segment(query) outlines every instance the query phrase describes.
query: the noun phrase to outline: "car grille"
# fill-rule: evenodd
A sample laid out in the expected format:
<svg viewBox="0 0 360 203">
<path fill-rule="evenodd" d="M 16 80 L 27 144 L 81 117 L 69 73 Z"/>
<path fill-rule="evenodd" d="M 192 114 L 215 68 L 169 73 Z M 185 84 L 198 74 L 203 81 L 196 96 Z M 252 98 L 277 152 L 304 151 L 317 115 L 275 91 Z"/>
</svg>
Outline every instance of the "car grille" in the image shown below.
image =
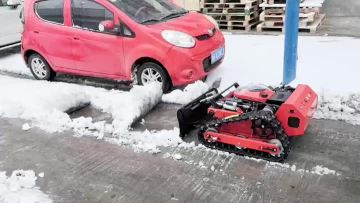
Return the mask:
<svg viewBox="0 0 360 203">
<path fill-rule="evenodd" d="M 197 36 L 195 37 L 199 40 L 202 41 L 207 40 L 214 36 L 216 33 L 216 28 L 214 28 L 213 31 L 214 34 L 213 35 L 205 34 Z"/>
<path fill-rule="evenodd" d="M 221 63 L 223 59 L 220 60 L 213 64 L 211 64 L 211 56 L 207 57 L 207 58 L 203 60 L 203 67 L 205 72 L 209 72 L 210 71 L 216 67 Z"/>
</svg>

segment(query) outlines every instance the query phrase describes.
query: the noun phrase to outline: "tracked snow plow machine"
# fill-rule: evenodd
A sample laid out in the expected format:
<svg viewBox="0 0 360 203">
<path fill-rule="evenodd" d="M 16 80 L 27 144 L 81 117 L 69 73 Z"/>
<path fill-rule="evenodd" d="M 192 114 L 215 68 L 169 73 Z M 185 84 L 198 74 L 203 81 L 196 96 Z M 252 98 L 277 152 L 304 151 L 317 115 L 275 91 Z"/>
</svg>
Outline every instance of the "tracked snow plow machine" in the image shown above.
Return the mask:
<svg viewBox="0 0 360 203">
<path fill-rule="evenodd" d="M 299 85 L 295 88 L 284 86 L 276 88 L 271 88 L 263 86 L 241 87 L 236 83 L 221 92 L 216 89 L 210 90 L 182 108 L 178 110 L 177 114 L 180 130 L 180 135 L 183 139 L 191 132 L 196 132 L 199 140 L 202 144 L 208 147 L 242 155 L 273 161 L 281 162 L 287 157 L 290 150 L 290 138 L 304 135 L 307 128 L 317 106 L 318 96 L 308 85 Z"/>
</svg>

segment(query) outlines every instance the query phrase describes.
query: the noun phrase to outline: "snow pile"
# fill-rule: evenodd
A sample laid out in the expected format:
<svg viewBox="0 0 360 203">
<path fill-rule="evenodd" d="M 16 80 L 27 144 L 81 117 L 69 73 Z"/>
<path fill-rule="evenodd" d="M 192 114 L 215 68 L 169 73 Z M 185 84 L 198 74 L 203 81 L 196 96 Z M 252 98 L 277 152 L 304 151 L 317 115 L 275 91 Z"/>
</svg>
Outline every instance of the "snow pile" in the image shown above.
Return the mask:
<svg viewBox="0 0 360 203">
<path fill-rule="evenodd" d="M 332 170 L 328 168 L 318 165 L 319 166 L 315 166 L 312 170 L 311 172 L 314 174 L 321 175 L 321 176 L 324 175 L 340 175 L 334 170 Z"/>
<path fill-rule="evenodd" d="M 52 201 L 48 196 L 41 191 L 35 185 L 37 177 L 33 171 L 29 171 L 17 170 L 19 171 L 14 171 L 10 177 L 6 177 L 6 172 L 0 172 L 0 202 L 7 203 L 51 203 Z"/>
<path fill-rule="evenodd" d="M 0 76 L 0 90 L 1 94 L 0 101 L 0 117 L 20 118 L 36 122 L 36 125 L 50 132 L 62 131 L 66 129 L 67 124 L 71 121 L 68 115 L 63 112 L 72 107 L 77 105 L 83 101 L 88 102 L 88 99 L 81 87 L 62 83 L 53 83 L 11 78 L 10 77 Z"/>
<path fill-rule="evenodd" d="M 274 162 L 267 162 L 265 166 L 265 168 L 276 168 L 290 170 L 293 172 L 304 173 L 320 175 L 337 175 L 337 176 L 341 175 L 341 174 L 337 172 L 326 167 L 322 166 L 319 165 L 312 168 L 312 170 L 298 169 L 296 165 L 293 165 Z"/>
<path fill-rule="evenodd" d="M 331 94 L 324 94 L 319 96 L 319 104 L 317 112 L 315 113 L 315 117 L 320 119 L 324 119 L 341 120 L 356 125 L 360 125 L 360 94 L 352 94 L 341 96 L 338 94 L 335 95 Z"/>
<path fill-rule="evenodd" d="M 160 102 L 162 94 L 161 85 L 155 83 L 147 86 L 136 86 L 131 89 L 130 92 L 124 92 L 113 90 L 109 91 L 101 88 L 97 88 L 98 92 L 91 91 L 87 91 L 87 93 L 90 97 L 90 101 L 93 106 L 106 112 L 111 114 L 113 118 L 113 126 L 115 134 L 120 134 L 128 129 L 131 124 L 136 120 L 147 113 L 156 105 Z"/>
<path fill-rule="evenodd" d="M 22 58 L 21 54 L 13 54 L 15 55 L 8 56 L 0 59 L 0 71 L 9 72 L 18 74 L 23 75 L 32 76 L 32 75 L 29 69 L 25 64 L 23 59 Z"/>
<path fill-rule="evenodd" d="M 187 86 L 186 87 L 184 90 L 178 90 L 180 89 L 175 90 L 168 94 L 163 95 L 162 100 L 163 102 L 167 103 L 186 104 L 190 102 L 198 97 L 204 93 L 209 90 L 209 86 L 205 83 L 201 81 L 198 81 L 194 83 Z"/>
<path fill-rule="evenodd" d="M 142 115 L 146 113 L 160 101 L 162 94 L 160 85 L 154 84 L 143 87 L 135 87 L 129 92 L 125 92 L 114 90 L 106 90 L 101 88 L 97 88 L 57 82 L 53 83 L 42 81 L 35 81 L 23 79 L 18 79 L 4 76 L 0 76 L 0 90 L 1 94 L 0 101 L 0 116 L 14 118 L 19 118 L 32 121 L 31 126 L 36 126 L 49 132 L 60 132 L 65 130 L 72 129 L 80 135 L 87 135 L 91 134 L 91 130 L 94 130 L 118 135 L 128 130 L 131 124 Z M 82 118 L 72 119 L 64 112 L 70 108 L 86 102 L 90 102 L 95 107 L 105 112 L 112 114 L 113 122 L 111 125 L 107 125 L 103 122 L 93 123 L 92 118 Z M 30 125 L 23 125 L 24 130 L 29 129 Z"/>
<path fill-rule="evenodd" d="M 114 144 L 131 146 L 136 152 L 142 152 L 157 153 L 161 152 L 160 147 L 192 147 L 196 145 L 193 143 L 184 143 L 180 137 L 178 128 L 174 128 L 173 130 L 150 131 L 138 132 L 129 132 L 122 135 L 116 138 L 106 138 L 106 140 Z"/>
</svg>

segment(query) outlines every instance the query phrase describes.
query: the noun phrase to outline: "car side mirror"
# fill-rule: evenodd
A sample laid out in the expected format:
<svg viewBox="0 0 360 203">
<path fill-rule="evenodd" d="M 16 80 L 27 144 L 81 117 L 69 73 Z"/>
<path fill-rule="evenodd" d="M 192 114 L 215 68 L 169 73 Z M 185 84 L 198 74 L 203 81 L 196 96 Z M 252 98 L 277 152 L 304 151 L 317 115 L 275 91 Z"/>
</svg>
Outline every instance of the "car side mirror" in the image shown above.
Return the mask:
<svg viewBox="0 0 360 203">
<path fill-rule="evenodd" d="M 99 27 L 99 31 L 104 32 L 110 32 L 114 30 L 115 29 L 115 25 L 113 21 L 109 20 L 105 20 L 105 21 L 100 22 Z"/>
<path fill-rule="evenodd" d="M 99 30 L 100 32 L 111 33 L 117 35 L 121 35 L 121 30 L 119 25 L 116 25 L 113 21 L 109 20 L 105 20 L 105 21 L 100 22 L 99 26 Z"/>
</svg>

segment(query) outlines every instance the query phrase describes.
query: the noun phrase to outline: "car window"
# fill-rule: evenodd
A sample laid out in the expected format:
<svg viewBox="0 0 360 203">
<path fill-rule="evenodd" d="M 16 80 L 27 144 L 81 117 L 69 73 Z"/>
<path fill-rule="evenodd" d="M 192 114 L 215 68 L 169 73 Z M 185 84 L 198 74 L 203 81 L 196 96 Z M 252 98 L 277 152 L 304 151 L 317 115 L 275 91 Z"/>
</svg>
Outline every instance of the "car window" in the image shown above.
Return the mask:
<svg viewBox="0 0 360 203">
<path fill-rule="evenodd" d="M 91 0 L 72 0 L 72 14 L 73 26 L 96 31 L 101 32 L 99 28 L 100 23 L 106 20 L 114 21 L 114 17 L 113 13 L 108 10 L 98 3 Z"/>
<path fill-rule="evenodd" d="M 64 0 L 44 0 L 40 1 L 37 1 L 35 4 L 35 9 L 38 16 L 43 19 L 47 21 L 56 23 L 63 24 L 64 22 L 64 18 L 63 14 L 64 8 Z"/>
</svg>

